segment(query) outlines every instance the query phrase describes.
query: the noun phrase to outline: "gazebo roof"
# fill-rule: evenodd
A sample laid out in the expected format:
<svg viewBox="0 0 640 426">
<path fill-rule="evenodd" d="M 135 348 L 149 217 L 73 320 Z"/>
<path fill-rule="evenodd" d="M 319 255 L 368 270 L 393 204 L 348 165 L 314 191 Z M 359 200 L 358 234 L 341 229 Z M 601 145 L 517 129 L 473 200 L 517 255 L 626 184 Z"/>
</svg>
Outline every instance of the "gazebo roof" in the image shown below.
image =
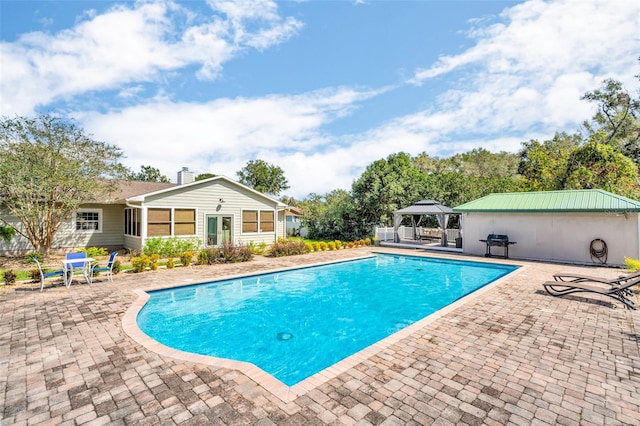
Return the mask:
<svg viewBox="0 0 640 426">
<path fill-rule="evenodd" d="M 423 200 L 415 203 L 414 204 L 403 209 L 398 210 L 394 213 L 399 214 L 416 214 L 420 215 L 425 214 L 431 215 L 432 214 L 449 214 L 454 213 L 452 209 L 439 203 L 438 201 L 432 200 Z"/>
</svg>

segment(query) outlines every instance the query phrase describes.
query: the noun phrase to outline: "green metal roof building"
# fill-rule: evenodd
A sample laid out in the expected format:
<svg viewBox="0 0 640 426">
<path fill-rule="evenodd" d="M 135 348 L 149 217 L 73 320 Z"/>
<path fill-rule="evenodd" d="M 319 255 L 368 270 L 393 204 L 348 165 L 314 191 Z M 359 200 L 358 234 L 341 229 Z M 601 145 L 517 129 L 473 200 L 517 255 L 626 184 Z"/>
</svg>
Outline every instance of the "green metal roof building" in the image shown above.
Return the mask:
<svg viewBox="0 0 640 426">
<path fill-rule="evenodd" d="M 588 190 L 577 190 L 509 193 L 494 193 L 454 208 L 454 212 L 548 212 L 564 213 L 583 212 L 640 212 L 640 202 L 633 200 L 599 189 L 592 189 Z"/>
<path fill-rule="evenodd" d="M 504 234 L 517 243 L 509 248 L 509 255 L 516 258 L 590 264 L 623 265 L 625 257 L 640 259 L 640 228 L 638 218 L 640 211 L 640 202 L 599 189 L 575 190 L 492 194 L 456 207 L 453 212 L 462 213 L 463 243 L 463 252 L 470 254 L 485 254 L 486 244 L 478 240 L 485 239 L 488 234 Z M 597 251 L 606 250 L 606 258 L 593 258 L 593 240 L 604 240 L 604 247 L 599 246 Z"/>
</svg>

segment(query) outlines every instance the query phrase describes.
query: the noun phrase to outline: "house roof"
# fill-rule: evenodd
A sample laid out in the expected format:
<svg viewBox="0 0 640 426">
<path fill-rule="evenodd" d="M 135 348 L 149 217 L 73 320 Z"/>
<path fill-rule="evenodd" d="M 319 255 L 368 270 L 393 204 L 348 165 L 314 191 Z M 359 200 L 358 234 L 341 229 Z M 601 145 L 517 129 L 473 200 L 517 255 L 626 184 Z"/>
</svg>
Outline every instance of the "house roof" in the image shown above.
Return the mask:
<svg viewBox="0 0 640 426">
<path fill-rule="evenodd" d="M 287 206 L 285 212 L 286 215 L 298 216 L 302 216 L 303 214 L 302 210 L 300 208 L 293 206 Z"/>
<path fill-rule="evenodd" d="M 129 198 L 140 195 L 174 187 L 178 185 L 171 183 L 148 182 L 142 181 L 123 181 L 118 181 L 118 188 L 112 196 L 113 202 L 118 203 L 124 203 Z"/>
<path fill-rule="evenodd" d="M 395 211 L 396 214 L 447 214 L 454 213 L 452 209 L 439 203 L 438 201 L 432 200 L 421 200 L 408 207 Z"/>
<path fill-rule="evenodd" d="M 586 190 L 573 190 L 511 193 L 494 193 L 473 201 L 458 206 L 452 209 L 456 212 L 537 212 L 541 213 L 556 212 L 568 213 L 573 212 L 640 212 L 640 202 L 599 189 L 590 189 Z"/>
<path fill-rule="evenodd" d="M 269 200 L 276 203 L 277 207 L 284 208 L 287 206 L 283 203 L 249 187 L 224 176 L 217 176 L 202 180 L 180 185 L 172 185 L 171 187 L 159 189 L 152 192 L 138 194 L 127 198 L 126 201 L 131 202 L 144 202 L 146 197 L 167 193 L 177 190 L 180 190 L 194 186 L 201 186 L 216 181 L 224 181 L 241 188 L 258 196 Z"/>
</svg>

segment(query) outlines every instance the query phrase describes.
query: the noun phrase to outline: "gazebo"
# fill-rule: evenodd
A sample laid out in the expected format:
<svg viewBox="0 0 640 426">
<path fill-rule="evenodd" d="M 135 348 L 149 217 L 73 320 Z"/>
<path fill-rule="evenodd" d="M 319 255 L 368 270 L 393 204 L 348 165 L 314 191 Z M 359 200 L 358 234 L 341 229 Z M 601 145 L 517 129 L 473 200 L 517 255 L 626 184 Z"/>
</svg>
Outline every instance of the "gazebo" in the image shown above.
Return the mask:
<svg viewBox="0 0 640 426">
<path fill-rule="evenodd" d="M 425 215 L 435 215 L 439 225 L 442 230 L 441 245 L 443 246 L 447 246 L 446 228 L 449 215 L 454 213 L 452 209 L 439 203 L 438 201 L 432 200 L 423 200 L 415 203 L 414 204 L 403 209 L 397 210 L 394 214 L 394 242 L 399 243 L 400 239 L 398 232 L 398 229 L 402 220 L 404 215 L 410 215 L 415 234 L 417 225 L 419 224 L 420 216 Z"/>
</svg>

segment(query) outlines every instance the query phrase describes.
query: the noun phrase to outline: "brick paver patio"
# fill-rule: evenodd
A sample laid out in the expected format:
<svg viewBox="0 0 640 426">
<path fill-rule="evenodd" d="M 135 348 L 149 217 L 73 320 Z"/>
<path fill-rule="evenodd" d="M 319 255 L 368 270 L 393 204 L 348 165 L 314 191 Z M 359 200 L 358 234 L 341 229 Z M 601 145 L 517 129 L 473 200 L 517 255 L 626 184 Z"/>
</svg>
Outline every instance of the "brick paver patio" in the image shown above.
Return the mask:
<svg viewBox="0 0 640 426">
<path fill-rule="evenodd" d="M 608 277 L 618 276 L 620 270 L 513 261 L 524 266 L 515 274 L 434 319 L 385 348 L 361 358 L 342 373 L 292 399 L 283 399 L 238 370 L 178 359 L 149 350 L 124 332 L 122 323 L 125 313 L 139 297 L 133 290 L 167 287 L 249 273 L 360 256 L 369 250 L 354 249 L 277 259 L 260 259 L 244 264 L 184 268 L 139 274 L 118 274 L 111 285 L 106 280 L 95 284 L 48 288 L 42 293 L 21 288 L 1 288 L 0 292 L 0 424 L 169 424 L 276 425 L 534 424 L 640 424 L 640 311 L 624 310 L 621 304 L 595 296 L 554 298 L 543 292 L 541 284 L 555 272 L 573 271 Z M 443 254 L 386 249 L 382 251 L 435 256 Z"/>
</svg>

